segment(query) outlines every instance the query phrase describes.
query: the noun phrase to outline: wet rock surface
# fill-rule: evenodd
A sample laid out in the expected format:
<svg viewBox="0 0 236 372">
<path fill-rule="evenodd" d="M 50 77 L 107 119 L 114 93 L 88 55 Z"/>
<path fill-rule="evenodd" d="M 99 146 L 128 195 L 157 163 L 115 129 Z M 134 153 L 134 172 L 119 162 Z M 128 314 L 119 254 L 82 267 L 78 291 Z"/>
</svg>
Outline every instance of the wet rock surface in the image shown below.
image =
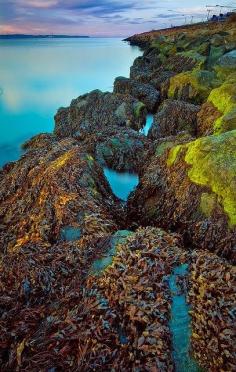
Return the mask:
<svg viewBox="0 0 236 372">
<path fill-rule="evenodd" d="M 130 72 L 130 78 L 116 78 L 114 93 L 106 93 L 96 90 L 74 99 L 69 107 L 59 109 L 55 117 L 55 133 L 37 135 L 22 145 L 25 152 L 20 160 L 5 165 L 0 171 L 0 362 L 2 371 L 92 371 L 96 370 L 129 371 L 173 371 L 178 369 L 195 370 L 197 365 L 206 370 L 217 372 L 234 371 L 236 367 L 234 334 L 235 326 L 235 290 L 233 283 L 235 275 L 236 221 L 235 164 L 236 142 L 235 64 L 236 34 L 235 24 L 229 22 L 220 24 L 211 23 L 151 32 L 133 36 L 129 41 L 145 48 L 144 55 L 135 60 Z M 114 195 L 104 170 L 132 175 L 141 180 L 126 203 Z M 172 325 L 176 323 L 175 304 L 184 297 L 184 327 L 178 325 L 175 334 Z M 141 133 L 147 119 L 148 124 L 152 124 L 147 137 Z M 184 343 L 182 360 L 178 351 L 178 336 Z M 189 267 L 182 275 L 177 275 L 181 267 Z M 186 297 L 188 297 L 190 312 L 188 317 Z"/>
</svg>

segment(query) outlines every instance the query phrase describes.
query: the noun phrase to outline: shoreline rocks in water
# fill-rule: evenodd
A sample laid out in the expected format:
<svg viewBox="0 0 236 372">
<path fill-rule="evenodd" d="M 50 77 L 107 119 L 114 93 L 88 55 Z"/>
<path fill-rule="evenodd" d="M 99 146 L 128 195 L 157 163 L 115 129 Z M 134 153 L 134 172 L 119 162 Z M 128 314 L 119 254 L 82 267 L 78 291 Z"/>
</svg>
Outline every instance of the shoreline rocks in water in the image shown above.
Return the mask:
<svg viewBox="0 0 236 372">
<path fill-rule="evenodd" d="M 168 284 L 179 266 L 188 265 L 189 273 L 185 275 L 185 291 L 189 301 L 191 320 L 191 341 L 187 338 L 185 348 L 203 369 L 216 372 L 236 370 L 234 333 L 235 329 L 235 289 L 234 284 L 236 255 L 236 103 L 235 99 L 236 73 L 235 53 L 236 47 L 236 28 L 234 22 L 219 24 L 208 23 L 150 32 L 130 37 L 128 41 L 144 48 L 144 55 L 135 60 L 128 78 L 120 77 L 115 80 L 113 93 L 106 93 L 96 90 L 74 99 L 69 107 L 59 109 L 55 116 L 54 134 L 39 134 L 22 145 L 25 152 L 20 160 L 6 165 L 0 171 L 0 328 L 0 356 L 1 370 L 90 371 L 98 370 L 131 371 L 173 371 L 177 361 L 173 350 L 176 346 L 171 326 L 172 295 Z M 103 172 L 104 167 L 116 172 L 136 173 L 140 181 L 125 203 L 115 196 Z M 142 133 L 146 120 L 152 113 L 154 120 L 146 137 Z M 99 276 L 92 271 L 99 262 Z"/>
</svg>

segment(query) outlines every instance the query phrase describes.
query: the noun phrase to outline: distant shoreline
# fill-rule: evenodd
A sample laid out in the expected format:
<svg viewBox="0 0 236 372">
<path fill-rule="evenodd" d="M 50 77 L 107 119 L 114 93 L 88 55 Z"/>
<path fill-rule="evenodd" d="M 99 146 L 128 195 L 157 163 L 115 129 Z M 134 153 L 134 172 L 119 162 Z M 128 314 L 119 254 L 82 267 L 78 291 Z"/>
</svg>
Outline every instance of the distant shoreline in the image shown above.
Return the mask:
<svg viewBox="0 0 236 372">
<path fill-rule="evenodd" d="M 6 35 L 0 35 L 0 39 L 24 39 L 41 38 L 90 38 L 90 36 L 76 35 L 35 35 L 17 34 L 10 34 Z"/>
</svg>

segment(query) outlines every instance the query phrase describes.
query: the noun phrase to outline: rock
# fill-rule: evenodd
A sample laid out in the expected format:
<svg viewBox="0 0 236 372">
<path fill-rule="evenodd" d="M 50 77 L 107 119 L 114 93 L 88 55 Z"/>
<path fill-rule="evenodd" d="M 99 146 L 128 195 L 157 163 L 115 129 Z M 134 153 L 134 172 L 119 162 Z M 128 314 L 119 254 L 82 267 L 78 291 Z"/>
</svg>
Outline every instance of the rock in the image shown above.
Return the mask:
<svg viewBox="0 0 236 372">
<path fill-rule="evenodd" d="M 121 128 L 120 129 L 108 130 L 96 134 L 93 142 L 94 146 L 93 152 L 96 159 L 100 164 L 102 166 L 108 167 L 118 171 L 128 171 L 140 173 L 152 151 L 153 146 L 148 139 L 144 136 L 131 129 Z"/>
<path fill-rule="evenodd" d="M 168 93 L 168 97 L 181 100 L 184 100 L 191 103 L 197 104 L 201 104 L 206 100 L 210 93 L 212 89 L 216 87 L 220 84 L 216 77 L 215 73 L 211 71 L 194 69 L 190 72 L 181 73 L 175 76 L 170 79 L 170 87 Z"/>
<path fill-rule="evenodd" d="M 213 130 L 215 134 L 218 134 L 235 129 L 236 129 L 236 73 L 230 75 L 224 82 L 221 86 L 212 90 L 208 98 L 208 102 L 210 103 L 215 107 L 217 111 L 221 113 L 221 116 L 216 119 L 213 124 Z"/>
<path fill-rule="evenodd" d="M 148 137 L 152 139 L 156 139 L 161 137 L 165 137 L 177 134 L 184 131 L 194 136 L 196 134 L 197 124 L 197 115 L 201 107 L 195 105 L 184 102 L 185 101 L 172 100 L 168 100 L 164 101 L 158 113 L 154 115 L 154 121 L 152 126 L 149 132 Z"/>
<path fill-rule="evenodd" d="M 29 151 L 9 169 L 3 170 L 0 177 L 1 196 L 0 201 L 0 215 L 2 230 L 0 237 L 1 249 L 8 252 L 17 251 L 26 244 L 41 243 L 49 245 L 61 238 L 61 233 L 66 226 L 74 226 L 86 235 L 112 231 L 117 226 L 112 217 L 118 204 L 104 176 L 102 168 L 97 164 L 92 156 L 88 154 L 85 148 L 78 146 L 78 142 L 73 139 L 66 139 L 59 142 L 52 140 L 50 150 L 46 147 L 37 148 L 37 151 Z M 79 212 L 83 212 L 83 218 L 78 222 L 77 216 Z"/>
<path fill-rule="evenodd" d="M 160 101 L 160 93 L 152 86 L 153 85 L 140 83 L 134 80 L 129 79 L 124 77 L 119 77 L 115 79 L 114 88 L 114 93 L 124 94 L 128 94 L 136 98 L 140 101 L 144 103 L 146 107 L 149 112 L 153 112 L 156 110 L 158 105 Z"/>
<path fill-rule="evenodd" d="M 187 244 L 214 251 L 219 255 L 225 257 L 232 262 L 236 261 L 235 243 L 236 239 L 236 217 L 235 174 L 236 160 L 235 156 L 236 146 L 236 130 L 217 136 L 204 137 L 186 144 L 172 147 L 170 151 L 166 150 L 162 156 L 156 155 L 152 158 L 143 175 L 137 188 L 128 201 L 129 220 L 136 220 L 138 224 L 161 226 L 183 233 Z"/>
<path fill-rule="evenodd" d="M 235 267 L 226 263 L 225 260 L 221 259 L 214 254 L 204 251 L 195 251 L 192 255 L 192 267 L 190 279 L 190 285 L 189 300 L 191 305 L 192 325 L 193 332 L 192 335 L 192 348 L 193 354 L 203 368 L 208 371 L 217 371 L 221 370 L 233 371 L 235 366 L 235 287 L 234 280 L 236 272 Z"/>
<path fill-rule="evenodd" d="M 52 144 L 53 144 L 54 140 L 56 140 L 52 134 L 48 133 L 42 133 L 33 137 L 24 143 L 22 145 L 23 150 L 35 150 L 43 148 L 51 148 Z"/>
<path fill-rule="evenodd" d="M 70 107 L 59 109 L 55 117 L 55 125 L 54 134 L 59 138 L 73 136 L 83 138 L 89 134 L 110 126 L 129 127 L 138 130 L 144 125 L 146 117 L 146 110 L 144 104 L 129 95 L 116 94 L 110 93 L 103 93 L 99 90 L 95 90 L 72 101 Z"/>
<path fill-rule="evenodd" d="M 175 72 L 171 71 L 160 71 L 153 77 L 151 78 L 150 83 L 150 84 L 154 86 L 156 90 L 157 90 L 160 92 L 161 100 L 167 99 L 170 82 L 171 77 L 175 76 L 176 74 Z"/>
<path fill-rule="evenodd" d="M 236 49 L 225 54 L 219 58 L 214 67 L 214 68 L 217 73 L 217 74 L 220 79 L 224 79 L 233 72 L 235 72 L 236 70 Z"/>
<path fill-rule="evenodd" d="M 207 62 L 208 66 L 208 68 L 212 68 L 219 59 L 219 58 L 223 56 L 226 50 L 226 49 L 223 43 L 219 46 L 213 46 L 213 44 L 210 48 L 209 54 Z"/>
<path fill-rule="evenodd" d="M 201 108 L 197 115 L 197 134 L 200 138 L 200 136 L 205 136 L 210 135 L 214 133 L 214 124 L 216 120 L 222 116 L 222 115 L 217 109 L 211 102 L 205 102 L 201 107 Z"/>
</svg>

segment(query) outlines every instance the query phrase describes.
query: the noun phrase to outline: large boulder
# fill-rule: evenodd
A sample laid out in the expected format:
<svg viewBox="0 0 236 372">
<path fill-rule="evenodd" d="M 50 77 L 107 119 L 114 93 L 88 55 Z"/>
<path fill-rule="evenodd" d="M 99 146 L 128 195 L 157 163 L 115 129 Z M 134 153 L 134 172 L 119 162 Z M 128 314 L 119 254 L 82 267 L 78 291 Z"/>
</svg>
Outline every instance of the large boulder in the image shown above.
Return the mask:
<svg viewBox="0 0 236 372">
<path fill-rule="evenodd" d="M 3 169 L 0 174 L 0 185 L 1 189 L 0 204 L 0 239 L 1 251 L 16 251 L 26 244 L 35 243 L 44 243 L 49 245 L 67 236 L 73 241 L 75 236 L 88 235 L 105 231 L 109 232 L 116 228 L 116 224 L 113 219 L 113 212 L 115 213 L 117 202 L 103 174 L 103 170 L 87 152 L 85 148 L 79 146 L 77 141 L 73 139 L 66 139 L 59 142 L 53 140 L 49 146 L 48 137 L 44 147 L 38 148 L 29 148 L 25 155 L 18 161 Z"/>
<path fill-rule="evenodd" d="M 213 130 L 215 134 L 218 134 L 235 129 L 236 129 L 236 71 L 228 77 L 221 86 L 212 90 L 208 98 L 208 102 L 214 106 L 221 115 L 214 121 L 213 126 Z"/>
<path fill-rule="evenodd" d="M 197 115 L 201 107 L 190 104 L 183 101 L 169 99 L 169 100 L 164 101 L 158 113 L 154 115 L 154 119 L 153 124 L 149 131 L 148 136 L 152 139 L 156 139 L 161 137 L 165 137 L 177 134 L 184 131 L 194 136 L 196 134 L 197 124 Z"/>
<path fill-rule="evenodd" d="M 99 163 L 103 166 L 111 168 L 117 171 L 130 171 L 140 173 L 142 170 L 148 158 L 152 152 L 153 146 L 146 136 L 140 134 L 132 129 L 123 128 L 117 129 L 115 128 L 110 130 L 105 130 L 96 134 L 93 141 L 89 141 L 94 143 L 93 152 L 94 156 Z"/>
<path fill-rule="evenodd" d="M 114 93 L 125 94 L 129 94 L 145 104 L 149 112 L 153 112 L 156 110 L 160 100 L 160 94 L 152 85 L 148 84 L 140 83 L 137 81 L 123 77 L 118 77 L 115 79 L 114 86 Z"/>
<path fill-rule="evenodd" d="M 128 95 L 108 93 L 104 93 L 98 90 L 96 90 L 72 100 L 71 105 L 67 108 L 60 108 L 55 116 L 55 126 L 54 133 L 57 137 L 62 138 L 72 136 L 83 138 L 89 134 L 97 131 L 109 126 L 128 127 L 138 130 L 144 125 L 146 118 L 146 109 L 144 104 L 133 97 Z"/>
<path fill-rule="evenodd" d="M 171 98 L 183 100 L 196 104 L 201 104 L 206 100 L 210 93 L 212 89 L 220 85 L 219 81 L 217 79 L 216 74 L 212 71 L 195 69 L 189 72 L 184 72 L 176 75 L 170 79 L 170 85 L 168 93 L 168 97 Z"/>
<path fill-rule="evenodd" d="M 128 203 L 129 218 L 143 224 L 159 226 L 183 232 L 186 243 L 199 248 L 208 249 L 235 262 L 236 258 L 236 210 L 235 179 L 236 159 L 235 155 L 236 147 L 236 130 L 217 136 L 204 137 L 186 144 L 178 145 L 166 150 L 162 156 L 156 155 L 152 158 L 144 173 L 136 190 L 132 195 Z"/>
<path fill-rule="evenodd" d="M 219 78 L 224 79 L 233 72 L 235 72 L 236 70 L 236 49 L 235 49 L 221 56 L 217 61 L 214 67 L 214 68 L 216 71 Z"/>
</svg>

